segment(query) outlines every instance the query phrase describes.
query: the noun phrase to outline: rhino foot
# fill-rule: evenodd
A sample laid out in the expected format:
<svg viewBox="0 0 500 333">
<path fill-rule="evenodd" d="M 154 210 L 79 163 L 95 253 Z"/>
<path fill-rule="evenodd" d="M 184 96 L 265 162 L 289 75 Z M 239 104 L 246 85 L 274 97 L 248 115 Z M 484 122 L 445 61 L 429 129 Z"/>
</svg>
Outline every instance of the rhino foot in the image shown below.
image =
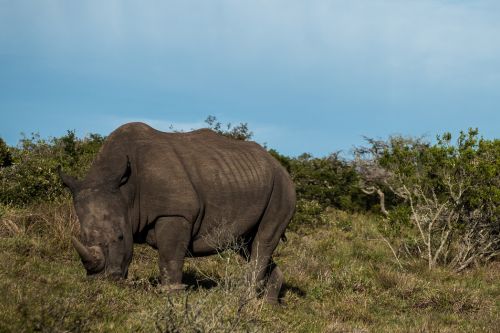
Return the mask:
<svg viewBox="0 0 500 333">
<path fill-rule="evenodd" d="M 183 291 L 187 288 L 187 285 L 185 284 L 169 284 L 167 285 L 162 285 L 158 286 L 158 291 L 159 293 L 172 294 L 177 293 Z"/>
</svg>

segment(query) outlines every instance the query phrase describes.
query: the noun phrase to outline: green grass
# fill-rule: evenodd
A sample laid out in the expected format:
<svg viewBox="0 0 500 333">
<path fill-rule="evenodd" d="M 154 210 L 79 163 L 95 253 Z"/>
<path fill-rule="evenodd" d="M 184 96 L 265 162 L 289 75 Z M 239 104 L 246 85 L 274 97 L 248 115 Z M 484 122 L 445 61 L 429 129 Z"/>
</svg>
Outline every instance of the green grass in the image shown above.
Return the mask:
<svg viewBox="0 0 500 333">
<path fill-rule="evenodd" d="M 86 277 L 77 255 L 70 245 L 70 236 L 78 231 L 75 218 L 68 202 L 57 205 L 45 205 L 23 210 L 2 207 L 0 215 L 0 332 L 30 332 L 34 331 L 57 332 L 232 332 L 236 331 L 267 332 L 497 332 L 500 319 L 500 262 L 458 274 L 444 269 L 429 270 L 424 262 L 402 262 L 404 269 L 399 268 L 386 244 L 380 240 L 376 230 L 377 218 L 332 211 L 326 215 L 326 222 L 315 228 L 299 228 L 287 233 L 288 242 L 280 244 L 274 257 L 284 272 L 286 281 L 282 306 L 274 307 L 254 298 L 243 278 L 246 264 L 231 252 L 201 259 L 188 259 L 185 268 L 185 279 L 190 290 L 172 295 L 161 293 L 158 284 L 157 253 L 146 246 L 136 246 L 128 280 L 121 282 Z"/>
</svg>

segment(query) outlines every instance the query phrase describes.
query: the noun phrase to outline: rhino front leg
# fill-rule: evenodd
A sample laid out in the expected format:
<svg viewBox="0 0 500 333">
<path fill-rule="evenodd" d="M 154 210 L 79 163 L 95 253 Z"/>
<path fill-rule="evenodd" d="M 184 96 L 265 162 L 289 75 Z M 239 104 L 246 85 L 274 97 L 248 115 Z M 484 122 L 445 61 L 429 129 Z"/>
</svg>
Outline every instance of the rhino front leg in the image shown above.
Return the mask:
<svg viewBox="0 0 500 333">
<path fill-rule="evenodd" d="M 191 230 L 189 222 L 182 217 L 162 217 L 157 220 L 155 227 L 156 241 L 159 254 L 159 260 L 160 276 L 162 288 L 167 291 L 183 290 L 187 286 L 182 284 L 182 270 L 184 261 L 190 240 L 190 234 Z"/>
</svg>

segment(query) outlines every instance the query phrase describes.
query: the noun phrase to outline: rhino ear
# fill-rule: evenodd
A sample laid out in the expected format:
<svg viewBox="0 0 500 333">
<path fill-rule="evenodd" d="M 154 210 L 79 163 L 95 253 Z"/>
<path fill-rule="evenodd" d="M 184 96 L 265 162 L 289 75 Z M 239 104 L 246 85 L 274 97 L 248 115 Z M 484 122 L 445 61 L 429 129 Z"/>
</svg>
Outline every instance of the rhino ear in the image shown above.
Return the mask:
<svg viewBox="0 0 500 333">
<path fill-rule="evenodd" d="M 127 157 L 126 164 L 126 165 L 119 182 L 119 187 L 127 183 L 131 173 L 131 169 L 129 157 L 127 154 L 126 159 Z"/>
<path fill-rule="evenodd" d="M 58 173 L 61 179 L 65 186 L 67 186 L 73 194 L 78 190 L 79 185 L 79 181 L 74 177 L 66 174 L 62 171 L 62 168 L 59 164 L 58 169 Z"/>
</svg>

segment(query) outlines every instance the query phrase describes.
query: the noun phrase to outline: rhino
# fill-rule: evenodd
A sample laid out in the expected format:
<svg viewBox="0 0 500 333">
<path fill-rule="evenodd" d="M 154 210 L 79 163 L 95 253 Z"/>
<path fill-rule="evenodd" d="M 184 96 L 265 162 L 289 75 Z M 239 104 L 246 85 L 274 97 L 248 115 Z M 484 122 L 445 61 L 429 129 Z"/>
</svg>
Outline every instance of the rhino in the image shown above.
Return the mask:
<svg viewBox="0 0 500 333">
<path fill-rule="evenodd" d="M 72 242 L 88 275 L 102 275 L 113 278 L 126 278 L 133 254 L 133 243 L 146 243 L 158 250 L 161 286 L 182 290 L 182 268 L 186 256 L 199 257 L 213 254 L 234 244 L 234 239 L 241 239 L 249 261 L 254 264 L 252 275 L 270 303 L 277 303 L 284 275 L 272 259 L 272 255 L 294 214 L 296 197 L 294 185 L 285 168 L 257 143 L 230 139 L 207 128 L 183 133 L 170 133 L 159 131 L 143 123 L 135 122 L 122 125 L 108 136 L 83 180 L 79 180 L 59 170 L 62 181 L 70 190 L 80 226 L 80 238 L 73 237 Z"/>
</svg>

